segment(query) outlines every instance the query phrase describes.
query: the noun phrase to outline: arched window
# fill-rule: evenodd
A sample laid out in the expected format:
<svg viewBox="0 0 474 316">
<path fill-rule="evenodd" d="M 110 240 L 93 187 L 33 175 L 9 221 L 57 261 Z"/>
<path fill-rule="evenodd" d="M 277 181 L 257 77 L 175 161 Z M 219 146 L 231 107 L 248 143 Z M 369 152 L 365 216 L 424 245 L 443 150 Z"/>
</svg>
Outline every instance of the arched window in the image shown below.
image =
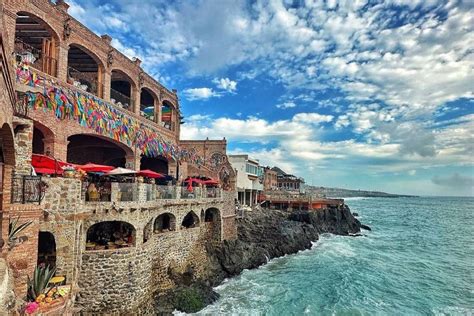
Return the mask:
<svg viewBox="0 0 474 316">
<path fill-rule="evenodd" d="M 173 106 L 170 102 L 165 100 L 162 104 L 162 110 L 161 108 L 162 113 L 161 118 L 161 122 L 162 126 L 168 129 L 173 130 L 174 130 L 173 117 L 174 113 L 173 112 Z"/>
<path fill-rule="evenodd" d="M 53 234 L 49 232 L 39 232 L 38 241 L 38 252 L 37 263 L 38 265 L 43 264 L 51 268 L 56 266 L 56 245 L 55 238 Z"/>
<path fill-rule="evenodd" d="M 130 111 L 134 111 L 133 110 L 134 103 L 132 99 L 132 86 L 134 85 L 133 81 L 127 74 L 120 70 L 112 70 L 111 75 L 111 85 L 110 96 L 111 102 L 121 107 Z"/>
<path fill-rule="evenodd" d="M 216 208 L 210 208 L 206 210 L 205 215 L 205 222 L 216 222 L 220 221 L 220 211 Z"/>
<path fill-rule="evenodd" d="M 52 76 L 57 76 L 57 60 L 59 39 L 57 35 L 48 24 L 38 17 L 32 14 L 25 12 L 18 12 L 16 20 L 15 37 L 15 45 L 14 49 L 18 61 L 29 65 Z"/>
<path fill-rule="evenodd" d="M 136 230 L 131 224 L 121 221 L 105 221 L 92 225 L 87 231 L 87 237 L 86 250 L 95 250 L 114 249 L 134 246 L 136 239 Z"/>
<path fill-rule="evenodd" d="M 199 219 L 197 215 L 192 211 L 190 211 L 184 218 L 182 222 L 182 227 L 185 228 L 190 228 L 199 227 Z"/>
<path fill-rule="evenodd" d="M 102 78 L 103 68 L 98 58 L 95 56 L 85 48 L 76 44 L 71 44 L 68 53 L 68 77 L 67 79 L 69 84 L 73 85 L 79 89 L 93 94 L 99 97 L 102 97 L 103 88 L 102 85 Z"/>
<path fill-rule="evenodd" d="M 174 215 L 170 213 L 164 213 L 157 217 L 154 224 L 154 232 L 157 233 L 161 233 L 170 231 L 174 231 L 176 228 L 176 220 Z"/>
<path fill-rule="evenodd" d="M 140 97 L 140 115 L 150 120 L 155 121 L 155 99 L 154 95 L 150 90 L 146 88 L 142 88 L 141 90 Z"/>
</svg>

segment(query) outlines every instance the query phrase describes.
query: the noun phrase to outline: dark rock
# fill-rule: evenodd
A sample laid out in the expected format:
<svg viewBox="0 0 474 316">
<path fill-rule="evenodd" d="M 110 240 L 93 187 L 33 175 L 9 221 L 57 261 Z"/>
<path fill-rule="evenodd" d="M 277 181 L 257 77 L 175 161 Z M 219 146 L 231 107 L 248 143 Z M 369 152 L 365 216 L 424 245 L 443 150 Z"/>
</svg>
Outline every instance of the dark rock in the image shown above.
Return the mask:
<svg viewBox="0 0 474 316">
<path fill-rule="evenodd" d="M 354 217 L 358 217 L 360 215 L 356 212 L 354 212 L 352 213 Z"/>
<path fill-rule="evenodd" d="M 361 223 L 360 227 L 365 230 L 371 231 L 371 228 L 369 226 L 362 224 Z"/>
</svg>

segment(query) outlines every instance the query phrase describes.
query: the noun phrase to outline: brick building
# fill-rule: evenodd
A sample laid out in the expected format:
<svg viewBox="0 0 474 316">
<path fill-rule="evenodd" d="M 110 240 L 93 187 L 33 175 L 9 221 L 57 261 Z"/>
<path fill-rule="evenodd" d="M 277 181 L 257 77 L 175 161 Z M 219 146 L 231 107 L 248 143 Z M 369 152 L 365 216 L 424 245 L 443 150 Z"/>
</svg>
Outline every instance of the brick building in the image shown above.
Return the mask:
<svg viewBox="0 0 474 316">
<path fill-rule="evenodd" d="M 14 280 L 14 289 L 17 297 L 23 297 L 26 291 L 26 280 L 38 263 L 51 263 L 73 288 L 69 304 L 86 312 L 132 312 L 157 291 L 173 287 L 168 270 L 185 271 L 192 267 L 198 277 L 205 272 L 207 243 L 236 238 L 234 200 L 236 175 L 227 158 L 225 141 L 186 141 L 180 139 L 181 115 L 177 91 L 167 89 L 143 70 L 138 59 L 131 60 L 111 46 L 111 38 L 107 35 L 98 36 L 68 14 L 68 4 L 61 0 L 0 0 L 1 37 L 0 118 L 0 196 L 2 251 Z M 137 181 L 132 183 L 108 183 L 108 192 L 99 199 L 91 199 L 84 182 L 80 179 L 50 176 L 32 176 L 32 160 L 34 155 L 79 165 L 90 163 L 141 170 L 146 169 L 166 174 L 175 179 L 178 185 L 159 185 Z M 33 221 L 24 234 L 23 242 L 13 247 L 8 246 L 8 219 L 20 216 L 19 222 Z M 205 176 L 219 182 L 219 187 L 209 188 L 199 185 L 190 195 L 188 188 L 180 186 L 182 180 L 190 176 Z M 119 231 L 128 233 L 128 241 L 123 247 L 92 245 L 103 234 L 113 235 Z"/>
</svg>

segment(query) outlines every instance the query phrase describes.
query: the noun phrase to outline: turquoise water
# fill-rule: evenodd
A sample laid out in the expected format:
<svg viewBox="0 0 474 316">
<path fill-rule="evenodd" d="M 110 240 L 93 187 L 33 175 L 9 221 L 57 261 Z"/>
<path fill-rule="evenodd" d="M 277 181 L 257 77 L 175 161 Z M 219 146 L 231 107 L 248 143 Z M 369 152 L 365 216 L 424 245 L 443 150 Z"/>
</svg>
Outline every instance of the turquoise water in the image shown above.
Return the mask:
<svg viewBox="0 0 474 316">
<path fill-rule="evenodd" d="M 359 213 L 361 221 L 372 228 L 372 232 L 363 232 L 367 236 L 355 238 L 325 235 L 309 250 L 274 260 L 258 269 L 244 272 L 238 277 L 227 281 L 216 289 L 221 296 L 220 300 L 199 313 L 203 315 L 229 314 L 240 315 L 458 315 L 474 315 L 474 198 L 400 198 L 392 199 L 347 199 L 352 211 Z"/>
</svg>

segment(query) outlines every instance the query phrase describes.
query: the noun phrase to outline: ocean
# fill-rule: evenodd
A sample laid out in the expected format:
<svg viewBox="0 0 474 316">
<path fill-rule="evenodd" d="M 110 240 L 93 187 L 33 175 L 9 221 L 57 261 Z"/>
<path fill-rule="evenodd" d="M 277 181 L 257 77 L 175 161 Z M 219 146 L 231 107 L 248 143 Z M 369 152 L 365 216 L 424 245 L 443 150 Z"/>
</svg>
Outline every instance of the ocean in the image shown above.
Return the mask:
<svg viewBox="0 0 474 316">
<path fill-rule="evenodd" d="M 198 315 L 474 315 L 474 198 L 418 198 L 355 198 L 346 200 L 352 211 L 359 213 L 359 220 L 371 227 L 373 231 L 363 231 L 364 237 L 344 237 L 325 234 L 313 245 L 312 249 L 275 259 L 255 270 L 245 270 L 240 276 L 226 281 L 215 289 L 221 296 L 217 302 L 201 311 Z"/>
</svg>

